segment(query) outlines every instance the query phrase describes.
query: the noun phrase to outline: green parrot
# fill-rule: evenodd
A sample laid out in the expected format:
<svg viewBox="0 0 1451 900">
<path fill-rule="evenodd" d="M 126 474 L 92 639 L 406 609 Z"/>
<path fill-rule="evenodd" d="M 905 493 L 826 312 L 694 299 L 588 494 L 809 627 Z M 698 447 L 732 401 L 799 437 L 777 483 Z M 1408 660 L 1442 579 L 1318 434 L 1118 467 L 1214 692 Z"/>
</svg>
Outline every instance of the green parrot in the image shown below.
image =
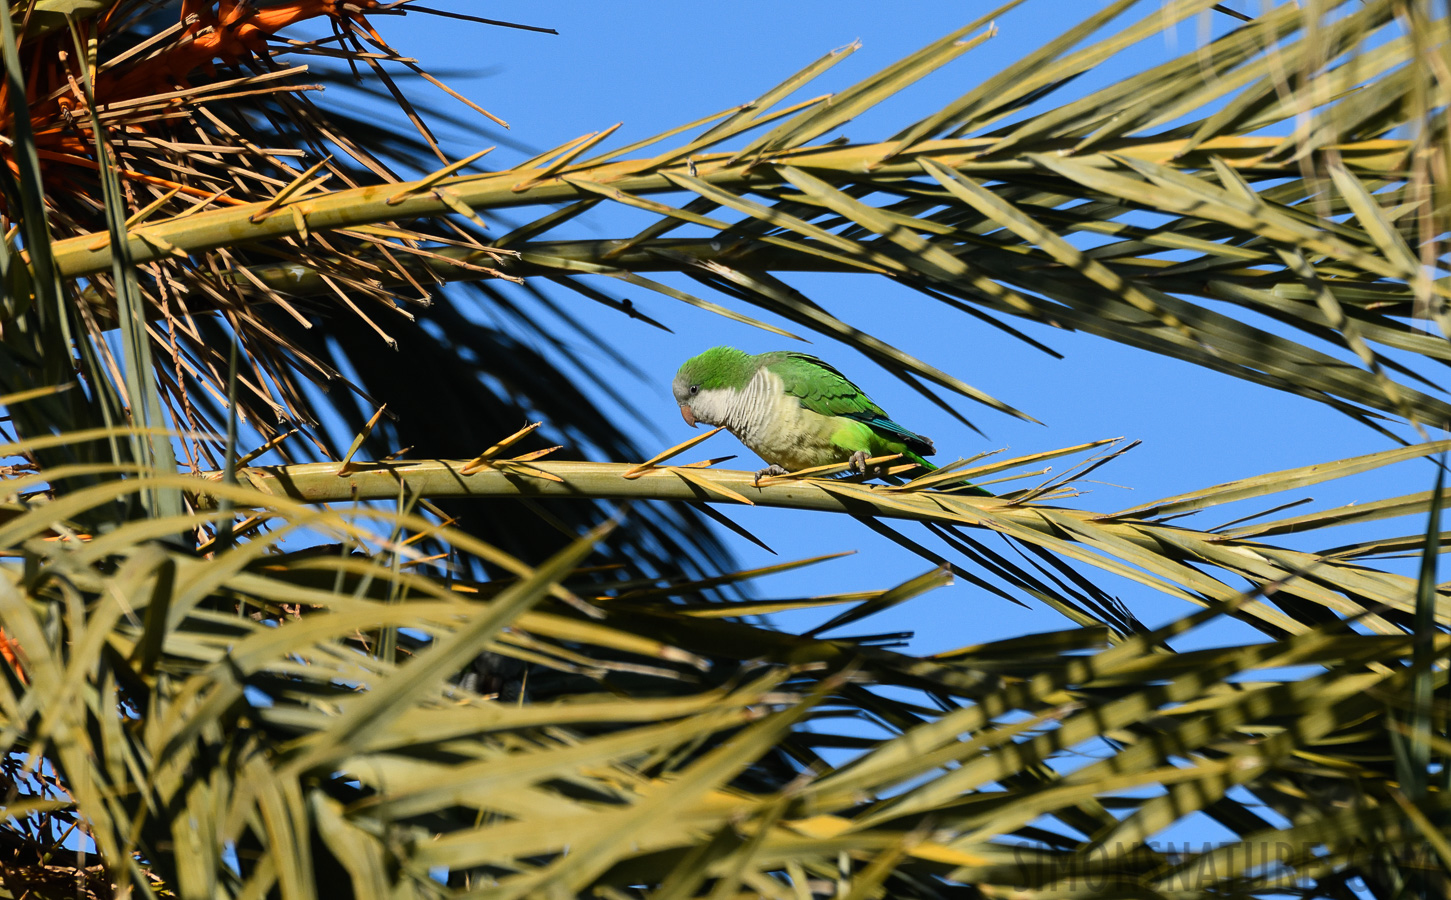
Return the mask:
<svg viewBox="0 0 1451 900">
<path fill-rule="evenodd" d="M 929 471 L 937 468 L 923 458 L 936 452 L 931 440 L 899 425 L 831 364 L 802 353 L 780 351 L 751 355 L 734 347 L 712 347 L 681 365 L 671 388 L 686 424 L 722 425 L 770 465 L 757 473 L 755 478 L 818 466 L 849 462 L 855 471 L 865 474 L 867 458 L 895 453 Z"/>
</svg>

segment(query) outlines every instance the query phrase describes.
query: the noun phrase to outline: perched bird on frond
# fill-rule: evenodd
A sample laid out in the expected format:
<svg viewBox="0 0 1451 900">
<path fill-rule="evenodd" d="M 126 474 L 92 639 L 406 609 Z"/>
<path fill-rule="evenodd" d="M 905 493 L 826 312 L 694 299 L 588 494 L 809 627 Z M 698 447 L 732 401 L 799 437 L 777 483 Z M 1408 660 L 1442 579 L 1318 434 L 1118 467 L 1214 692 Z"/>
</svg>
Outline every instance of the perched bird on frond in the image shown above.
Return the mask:
<svg viewBox="0 0 1451 900">
<path fill-rule="evenodd" d="M 778 351 L 752 355 L 732 347 L 712 347 L 681 365 L 671 389 L 687 424 L 722 425 L 770 465 L 755 476 L 782 475 L 795 470 L 848 462 L 854 471 L 866 474 L 868 458 L 896 454 L 926 471 L 937 468 L 923 458 L 936 452 L 931 440 L 896 423 L 835 367 L 810 355 L 788 351 Z M 882 475 L 879 466 L 871 474 Z"/>
</svg>

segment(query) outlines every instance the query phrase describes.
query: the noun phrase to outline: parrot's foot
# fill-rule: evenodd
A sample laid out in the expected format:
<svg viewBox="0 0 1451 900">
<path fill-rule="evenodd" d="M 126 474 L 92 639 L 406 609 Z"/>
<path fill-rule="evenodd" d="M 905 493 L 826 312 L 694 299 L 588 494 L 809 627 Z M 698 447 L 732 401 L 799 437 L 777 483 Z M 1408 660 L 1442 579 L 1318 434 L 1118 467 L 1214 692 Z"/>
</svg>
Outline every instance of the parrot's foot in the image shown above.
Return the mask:
<svg viewBox="0 0 1451 900">
<path fill-rule="evenodd" d="M 852 454 L 849 460 L 850 470 L 859 474 L 866 475 L 873 477 L 880 477 L 883 473 L 883 467 L 879 466 L 874 466 L 869 470 L 866 463 L 869 458 L 869 454 L 864 450 L 858 450 Z"/>
<path fill-rule="evenodd" d="M 762 477 L 773 476 L 777 476 L 789 474 L 789 470 L 779 465 L 773 464 L 765 468 L 756 472 L 754 478 L 754 485 L 758 486 Z"/>
</svg>

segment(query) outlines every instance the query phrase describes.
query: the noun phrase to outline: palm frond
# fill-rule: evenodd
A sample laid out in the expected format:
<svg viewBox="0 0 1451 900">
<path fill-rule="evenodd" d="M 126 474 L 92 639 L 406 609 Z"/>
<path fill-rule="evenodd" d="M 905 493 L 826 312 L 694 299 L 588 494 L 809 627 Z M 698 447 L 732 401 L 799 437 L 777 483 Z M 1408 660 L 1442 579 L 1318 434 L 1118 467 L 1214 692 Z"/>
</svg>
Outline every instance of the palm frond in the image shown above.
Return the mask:
<svg viewBox="0 0 1451 900">
<path fill-rule="evenodd" d="M 662 606 L 659 597 L 696 598 L 705 585 L 615 586 L 580 566 L 604 532 L 593 532 L 538 568 L 400 509 L 334 511 L 249 487 L 154 474 L 267 516 L 272 531 L 203 560 L 147 539 L 182 522 L 130 523 L 105 536 L 78 540 L 54 522 L 140 486 L 132 478 L 15 515 L 0 527 L 1 545 L 27 563 L 4 571 L 0 624 L 19 650 L 0 676 L 0 730 L 9 800 L 3 847 L 21 848 L 57 823 L 79 823 L 109 867 L 103 879 L 61 868 L 99 893 L 267 892 L 408 896 L 666 891 L 732 883 L 769 895 L 819 893 L 824 882 L 907 897 L 946 897 L 964 883 L 1053 893 L 1083 879 L 1112 878 L 1122 889 L 1173 891 L 1186 877 L 1207 894 L 1269 892 L 1287 876 L 1328 885 L 1355 872 L 1380 891 L 1377 851 L 1412 839 L 1404 803 L 1424 822 L 1443 814 L 1438 793 L 1402 798 L 1388 723 L 1397 721 L 1416 678 L 1442 688 L 1447 635 L 1369 634 L 1338 619 L 1267 641 L 1173 654 L 1166 645 L 1223 615 L 1243 615 L 1303 581 L 1335 586 L 1350 577 L 1331 560 L 1266 585 L 1266 595 L 1204 596 L 1205 609 L 1155 630 L 1116 636 L 1103 627 L 1011 639 L 918 659 L 858 641 L 776 631 L 747 623 L 762 605 Z M 515 571 L 515 577 L 477 585 L 399 565 L 417 531 Z M 529 703 L 506 702 L 449 682 L 459 666 L 483 649 L 530 663 Z M 1199 810 L 1229 827 L 1240 842 L 1174 854 L 1146 840 Z M 945 582 L 940 570 L 875 595 L 816 598 L 881 606 Z M 338 541 L 334 552 L 288 551 L 281 544 L 302 527 Z M 1066 520 L 1049 508 L 989 512 L 990 500 L 975 500 L 987 521 Z M 1245 855 L 1281 843 L 1323 849 L 1282 855 L 1273 871 Z M 38 888 L 49 875 L 31 865 L 7 889 Z M 593 621 L 562 599 L 584 597 L 605 615 Z M 1284 682 L 1273 671 L 1309 665 L 1319 674 Z M 396 656 L 383 656 L 379 636 L 397 628 Z M 1161 541 L 1165 531 L 1121 520 L 1098 528 L 1135 527 Z M 931 491 L 904 491 L 897 502 L 914 503 Z"/>
</svg>

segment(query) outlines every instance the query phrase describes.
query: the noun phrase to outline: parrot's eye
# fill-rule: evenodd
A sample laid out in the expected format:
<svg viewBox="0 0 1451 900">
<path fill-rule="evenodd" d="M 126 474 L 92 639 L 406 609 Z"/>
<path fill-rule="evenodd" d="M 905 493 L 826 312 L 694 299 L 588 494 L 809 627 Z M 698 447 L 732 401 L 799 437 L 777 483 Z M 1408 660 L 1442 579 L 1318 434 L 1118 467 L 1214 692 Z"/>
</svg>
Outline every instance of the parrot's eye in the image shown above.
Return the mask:
<svg viewBox="0 0 1451 900">
<path fill-rule="evenodd" d="M 699 385 L 691 385 L 689 388 L 689 394 L 693 395 L 697 394 L 699 390 Z"/>
</svg>

